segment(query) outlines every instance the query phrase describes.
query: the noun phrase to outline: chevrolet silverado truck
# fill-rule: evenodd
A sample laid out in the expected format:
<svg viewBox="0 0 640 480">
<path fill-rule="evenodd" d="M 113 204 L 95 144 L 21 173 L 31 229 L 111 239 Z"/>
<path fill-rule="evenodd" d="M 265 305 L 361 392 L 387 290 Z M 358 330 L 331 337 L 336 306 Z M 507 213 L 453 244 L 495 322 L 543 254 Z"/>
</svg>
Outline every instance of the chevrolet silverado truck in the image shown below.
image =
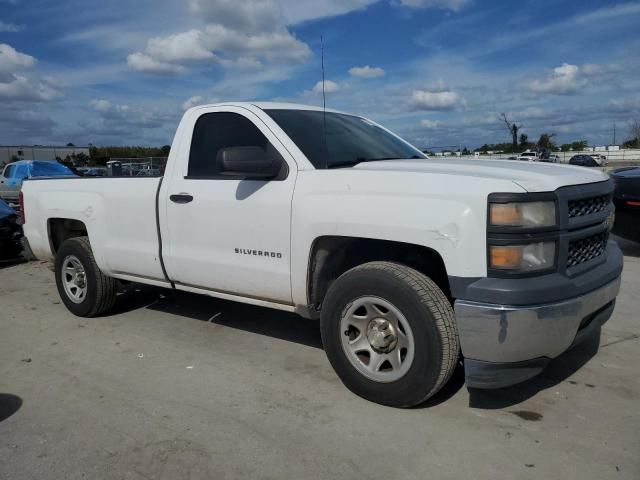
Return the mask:
<svg viewBox="0 0 640 480">
<path fill-rule="evenodd" d="M 381 404 L 405 407 L 423 403 L 447 382 L 462 359 L 468 387 L 495 388 L 519 383 L 541 372 L 548 363 L 599 328 L 611 316 L 620 284 L 623 256 L 609 235 L 613 219 L 612 181 L 603 173 L 577 167 L 501 160 L 431 159 L 395 134 L 366 118 L 313 107 L 275 103 L 229 103 L 196 107 L 186 111 L 177 130 L 163 177 L 49 179 L 25 181 L 22 192 L 24 230 L 35 256 L 55 261 L 55 278 L 62 301 L 73 314 L 86 317 L 102 315 L 114 305 L 119 281 L 138 282 L 283 310 L 318 320 L 327 357 L 343 383 L 354 393 Z"/>
</svg>

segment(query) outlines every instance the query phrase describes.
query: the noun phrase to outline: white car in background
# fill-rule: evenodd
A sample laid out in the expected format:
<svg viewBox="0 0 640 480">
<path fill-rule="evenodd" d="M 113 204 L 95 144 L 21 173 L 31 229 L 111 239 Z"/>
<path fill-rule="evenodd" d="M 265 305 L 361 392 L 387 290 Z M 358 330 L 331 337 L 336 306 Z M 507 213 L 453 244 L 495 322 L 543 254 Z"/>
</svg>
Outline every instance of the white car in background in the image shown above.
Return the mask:
<svg viewBox="0 0 640 480">
<path fill-rule="evenodd" d="M 545 155 L 540 158 L 539 161 L 549 163 L 561 163 L 561 159 L 559 155 L 555 154 L 548 154 L 550 155 Z"/>
<path fill-rule="evenodd" d="M 525 151 L 527 152 L 522 152 L 518 157 L 517 159 L 523 161 L 537 161 L 538 159 L 538 154 L 535 152 L 529 151 Z"/>
</svg>

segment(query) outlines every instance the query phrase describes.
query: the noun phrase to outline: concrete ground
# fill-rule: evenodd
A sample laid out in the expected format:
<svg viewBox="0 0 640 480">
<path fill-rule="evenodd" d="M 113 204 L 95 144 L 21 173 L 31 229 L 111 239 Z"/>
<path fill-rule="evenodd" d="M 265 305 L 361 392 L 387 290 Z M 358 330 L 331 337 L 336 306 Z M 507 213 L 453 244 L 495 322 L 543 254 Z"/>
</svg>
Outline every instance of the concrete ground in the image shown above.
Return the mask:
<svg viewBox="0 0 640 480">
<path fill-rule="evenodd" d="M 411 479 L 640 479 L 640 327 L 638 305 L 640 290 L 640 245 L 622 242 L 626 255 L 622 292 L 614 315 L 599 336 L 559 358 L 540 377 L 516 387 L 495 391 L 467 391 L 460 369 L 446 389 L 424 407 L 405 411 L 384 407 L 354 397 L 338 380 L 323 353 L 317 324 L 292 315 L 193 295 L 133 286 L 122 294 L 115 314 L 99 319 L 83 319 L 72 316 L 59 301 L 51 272 L 40 262 L 1 267 L 0 274 L 0 479 L 240 479 L 244 478 Z"/>
</svg>

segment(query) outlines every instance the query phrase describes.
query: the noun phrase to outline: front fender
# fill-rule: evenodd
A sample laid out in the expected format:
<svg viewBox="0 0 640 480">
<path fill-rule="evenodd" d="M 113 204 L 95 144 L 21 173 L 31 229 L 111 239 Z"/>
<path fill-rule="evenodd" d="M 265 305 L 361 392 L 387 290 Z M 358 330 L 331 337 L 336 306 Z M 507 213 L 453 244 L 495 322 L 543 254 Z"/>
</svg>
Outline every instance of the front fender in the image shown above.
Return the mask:
<svg viewBox="0 0 640 480">
<path fill-rule="evenodd" d="M 487 195 L 496 188 L 495 184 L 485 185 L 484 179 L 474 179 L 476 184 L 454 190 L 446 183 L 425 175 L 387 172 L 383 176 L 376 172 L 348 172 L 343 171 L 301 172 L 295 194 L 292 223 L 292 289 L 294 302 L 299 305 L 307 304 L 308 259 L 314 241 L 321 236 L 343 236 L 393 241 L 427 247 L 437 252 L 443 259 L 448 275 L 463 277 L 480 277 L 486 275 L 486 215 Z M 512 184 L 501 188 L 514 188 Z"/>
</svg>

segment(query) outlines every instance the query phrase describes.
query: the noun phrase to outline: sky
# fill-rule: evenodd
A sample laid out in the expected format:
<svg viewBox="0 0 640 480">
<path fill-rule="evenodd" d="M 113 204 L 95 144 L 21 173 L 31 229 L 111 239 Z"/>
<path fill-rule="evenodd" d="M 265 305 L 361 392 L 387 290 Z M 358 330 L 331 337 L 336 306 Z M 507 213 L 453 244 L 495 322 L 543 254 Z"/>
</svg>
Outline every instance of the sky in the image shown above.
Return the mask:
<svg viewBox="0 0 640 480">
<path fill-rule="evenodd" d="M 161 145 L 170 144 L 181 115 L 189 106 L 224 101 L 281 101 L 322 105 L 321 36 L 324 44 L 326 106 L 368 117 L 395 131 L 422 149 L 438 149 L 456 146 L 475 148 L 483 144 L 510 141 L 509 133 L 499 118 L 504 111 L 521 129 L 533 141 L 543 132 L 553 133 L 558 144 L 584 139 L 591 145 L 611 144 L 615 121 L 618 144 L 628 136 L 630 121 L 640 119 L 640 2 L 527 0 L 175 0 L 0 0 L 0 144 Z"/>
</svg>

